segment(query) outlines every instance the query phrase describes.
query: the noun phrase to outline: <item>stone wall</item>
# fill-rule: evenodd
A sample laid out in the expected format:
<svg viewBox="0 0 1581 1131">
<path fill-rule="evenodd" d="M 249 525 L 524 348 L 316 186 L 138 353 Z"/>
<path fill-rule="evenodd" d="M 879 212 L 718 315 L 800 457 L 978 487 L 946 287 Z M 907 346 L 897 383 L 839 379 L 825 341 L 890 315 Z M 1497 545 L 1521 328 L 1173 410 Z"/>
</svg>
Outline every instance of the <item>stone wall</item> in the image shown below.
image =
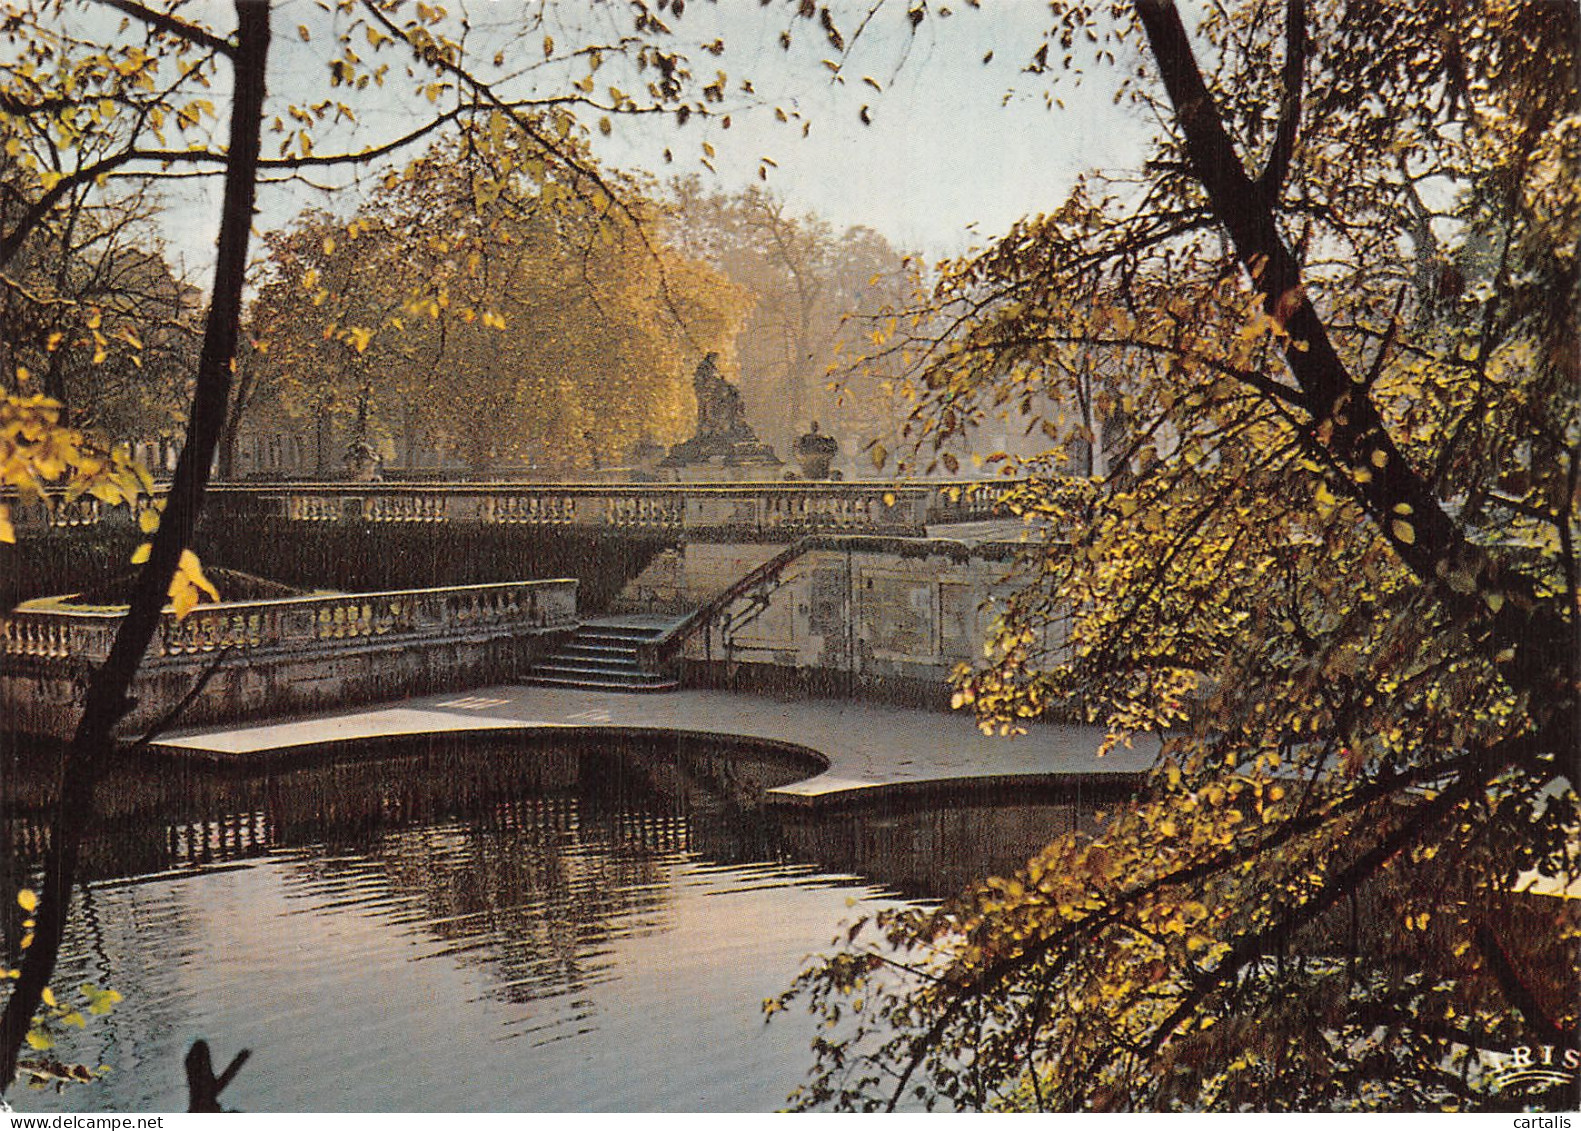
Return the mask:
<svg viewBox="0 0 1581 1131">
<path fill-rule="evenodd" d="M 179 622 L 168 610 L 132 687 L 136 705 L 122 723 L 121 734 L 134 737 L 170 713 L 207 669 L 215 669 L 200 695 L 180 716 L 182 726 L 316 712 L 368 702 L 511 681 L 575 629 L 576 581 L 557 580 L 262 601 L 201 606 Z M 123 612 L 32 602 L 0 618 L 0 708 L 6 730 L 52 737 L 68 737 L 81 713 L 83 691 L 93 666 L 104 660 Z"/>
<path fill-rule="evenodd" d="M 642 572 L 625 585 L 609 606 L 610 611 L 624 613 L 685 613 L 697 608 L 723 593 L 742 578 L 786 548 L 787 543 L 719 543 L 691 542 L 658 551 Z"/>
<path fill-rule="evenodd" d="M 948 700 L 948 679 L 957 666 L 981 657 L 983 641 L 1011 586 L 1009 575 L 1020 547 L 1009 543 L 966 544 L 944 539 L 822 538 L 780 568 L 734 595 L 686 640 L 680 652 L 689 681 L 715 685 L 745 682 L 794 685 L 821 692 L 895 692 L 899 698 L 938 704 Z"/>
</svg>

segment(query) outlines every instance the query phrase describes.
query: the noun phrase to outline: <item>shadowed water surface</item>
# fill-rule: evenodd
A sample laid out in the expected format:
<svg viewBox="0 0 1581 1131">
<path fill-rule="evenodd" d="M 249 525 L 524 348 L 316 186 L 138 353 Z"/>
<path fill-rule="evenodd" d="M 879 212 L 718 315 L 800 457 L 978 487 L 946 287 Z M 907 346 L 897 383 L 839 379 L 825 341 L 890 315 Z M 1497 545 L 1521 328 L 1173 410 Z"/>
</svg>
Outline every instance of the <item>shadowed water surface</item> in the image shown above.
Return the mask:
<svg viewBox="0 0 1581 1131">
<path fill-rule="evenodd" d="M 55 1093 L 16 1090 L 17 1110 L 181 1110 L 186 1102 L 180 1061 L 193 1038 L 207 1037 L 221 1063 L 242 1046 L 254 1055 L 223 1099 L 244 1110 L 774 1110 L 808 1067 L 812 1021 L 796 1013 L 765 1026 L 759 1008 L 852 918 L 907 898 L 940 898 L 971 879 L 1006 870 L 1085 813 L 1092 799 L 978 794 L 857 808 L 821 816 L 764 809 L 761 791 L 809 772 L 796 756 L 681 740 L 547 742 L 518 738 L 383 747 L 358 760 L 244 775 L 166 765 L 119 773 L 103 792 L 101 831 L 85 852 L 88 887 L 77 904 L 57 986 L 89 981 L 117 988 L 127 1000 L 61 1046 L 63 1056 L 112 1068 L 103 1081 Z M 6 893 L 34 873 L 44 847 L 49 758 L 13 755 L 0 793 Z"/>
</svg>

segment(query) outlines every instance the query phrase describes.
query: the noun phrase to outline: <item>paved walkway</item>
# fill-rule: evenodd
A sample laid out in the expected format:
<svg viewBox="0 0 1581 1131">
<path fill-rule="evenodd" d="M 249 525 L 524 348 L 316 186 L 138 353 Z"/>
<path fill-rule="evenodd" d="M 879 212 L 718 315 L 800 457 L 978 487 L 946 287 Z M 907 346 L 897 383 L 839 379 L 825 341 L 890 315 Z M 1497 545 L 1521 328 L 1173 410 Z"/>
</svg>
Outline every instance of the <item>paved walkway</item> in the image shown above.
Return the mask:
<svg viewBox="0 0 1581 1131">
<path fill-rule="evenodd" d="M 958 523 L 936 524 L 925 527 L 927 537 L 953 539 L 972 545 L 988 542 L 1014 542 L 1034 540 L 1038 529 L 1017 518 L 1004 518 Z"/>
<path fill-rule="evenodd" d="M 687 690 L 665 693 L 623 693 L 509 685 L 410 699 L 399 703 L 288 721 L 196 730 L 163 739 L 156 747 L 170 754 L 190 753 L 221 761 L 267 761 L 273 755 L 367 738 L 486 729 L 651 729 L 756 738 L 812 750 L 828 764 L 825 772 L 770 792 L 776 801 L 814 803 L 868 788 L 962 780 L 1134 775 L 1147 770 L 1158 747 L 1151 742 L 1097 757 L 1100 728 L 1053 724 L 1037 725 L 1027 735 L 1005 738 L 984 736 L 964 712 L 940 713 L 841 699 L 787 699 L 714 690 Z"/>
</svg>

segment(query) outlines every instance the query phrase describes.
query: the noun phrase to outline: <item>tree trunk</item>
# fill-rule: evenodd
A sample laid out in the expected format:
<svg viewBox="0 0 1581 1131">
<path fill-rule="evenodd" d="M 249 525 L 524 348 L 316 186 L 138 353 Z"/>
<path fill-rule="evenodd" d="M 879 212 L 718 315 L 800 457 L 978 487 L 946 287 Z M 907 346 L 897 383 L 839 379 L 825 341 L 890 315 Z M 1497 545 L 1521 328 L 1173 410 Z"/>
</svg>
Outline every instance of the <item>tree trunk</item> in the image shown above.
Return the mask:
<svg viewBox="0 0 1581 1131">
<path fill-rule="evenodd" d="M 330 452 L 332 436 L 331 415 L 328 406 L 320 406 L 314 415 L 315 441 L 315 475 L 321 481 L 334 478 L 336 470 Z"/>
<path fill-rule="evenodd" d="M 233 416 L 227 419 L 219 441 L 216 471 L 216 478 L 220 481 L 232 481 L 235 477 L 235 458 L 239 421 Z"/>
<path fill-rule="evenodd" d="M 1194 175 L 1205 188 L 1213 214 L 1229 235 L 1237 256 L 1262 298 L 1265 311 L 1289 332 L 1285 360 L 1312 418 L 1302 438 L 1316 453 L 1367 473 L 1341 483 L 1364 506 L 1400 558 L 1451 615 L 1493 655 L 1510 648 L 1513 658 L 1500 668 L 1511 685 L 1551 711 L 1546 729 L 1571 766 L 1577 763 L 1575 665 L 1569 625 L 1550 618 L 1528 583 L 1501 574 L 1494 560 L 1471 541 L 1441 505 L 1428 479 L 1411 466 L 1391 439 L 1376 405 L 1355 381 L 1304 290 L 1299 263 L 1280 234 L 1275 209 L 1279 186 L 1249 177 L 1202 75 L 1174 0 L 1132 0 L 1176 115 Z M 1471 564 L 1477 582 L 1470 592 L 1458 591 L 1448 580 L 1451 567 Z M 1318 440 L 1319 424 L 1329 429 L 1326 440 Z M 1392 521 L 1395 515 L 1410 515 L 1409 524 Z M 1484 598 L 1492 593 L 1500 599 L 1491 605 Z"/>
<path fill-rule="evenodd" d="M 255 196 L 269 37 L 269 7 L 256 0 L 237 0 L 234 94 L 214 283 L 186 438 L 149 559 L 137 577 L 129 609 L 106 660 L 89 681 L 83 715 L 62 759 L 61 781 L 32 948 L 25 952 L 19 976 L 0 1020 L 0 1093 L 14 1081 L 20 1049 L 54 971 L 75 881 L 81 840 L 92 818 L 95 787 L 117 744 L 113 732 L 129 707 L 128 692 L 157 627 L 182 550 L 190 544 L 226 416 L 239 331 L 247 253 Z"/>
</svg>

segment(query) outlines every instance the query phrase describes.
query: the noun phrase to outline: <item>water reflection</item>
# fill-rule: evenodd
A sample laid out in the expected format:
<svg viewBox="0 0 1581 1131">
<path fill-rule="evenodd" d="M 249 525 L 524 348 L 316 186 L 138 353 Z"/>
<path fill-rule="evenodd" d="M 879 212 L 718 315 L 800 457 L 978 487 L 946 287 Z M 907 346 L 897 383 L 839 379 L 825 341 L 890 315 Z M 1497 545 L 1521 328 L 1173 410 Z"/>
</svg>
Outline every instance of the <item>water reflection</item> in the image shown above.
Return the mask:
<svg viewBox="0 0 1581 1131">
<path fill-rule="evenodd" d="M 205 1035 L 221 1055 L 247 1044 L 257 1052 L 226 1098 L 250 1109 L 768 1109 L 777 1106 L 805 1069 L 810 1030 L 798 1020 L 763 1028 L 756 1005 L 785 986 L 806 955 L 825 947 L 857 905 L 942 896 L 973 879 L 1010 868 L 1105 799 L 999 791 L 899 799 L 825 815 L 763 807 L 762 790 L 808 773 L 795 756 L 694 741 L 572 741 L 515 738 L 484 743 L 431 740 L 383 750 L 375 757 L 248 774 L 172 764 L 122 767 L 105 786 L 99 830 L 83 854 L 89 888 L 76 913 L 60 983 L 89 979 L 120 988 L 128 1003 L 82 1036 L 72 1055 L 116 1068 L 107 1082 L 54 1095 L 22 1095 L 26 1108 L 180 1107 L 180 1056 L 193 1036 Z M 50 758 L 15 752 L 0 783 L 0 848 L 16 882 L 36 870 L 46 845 Z"/>
</svg>

